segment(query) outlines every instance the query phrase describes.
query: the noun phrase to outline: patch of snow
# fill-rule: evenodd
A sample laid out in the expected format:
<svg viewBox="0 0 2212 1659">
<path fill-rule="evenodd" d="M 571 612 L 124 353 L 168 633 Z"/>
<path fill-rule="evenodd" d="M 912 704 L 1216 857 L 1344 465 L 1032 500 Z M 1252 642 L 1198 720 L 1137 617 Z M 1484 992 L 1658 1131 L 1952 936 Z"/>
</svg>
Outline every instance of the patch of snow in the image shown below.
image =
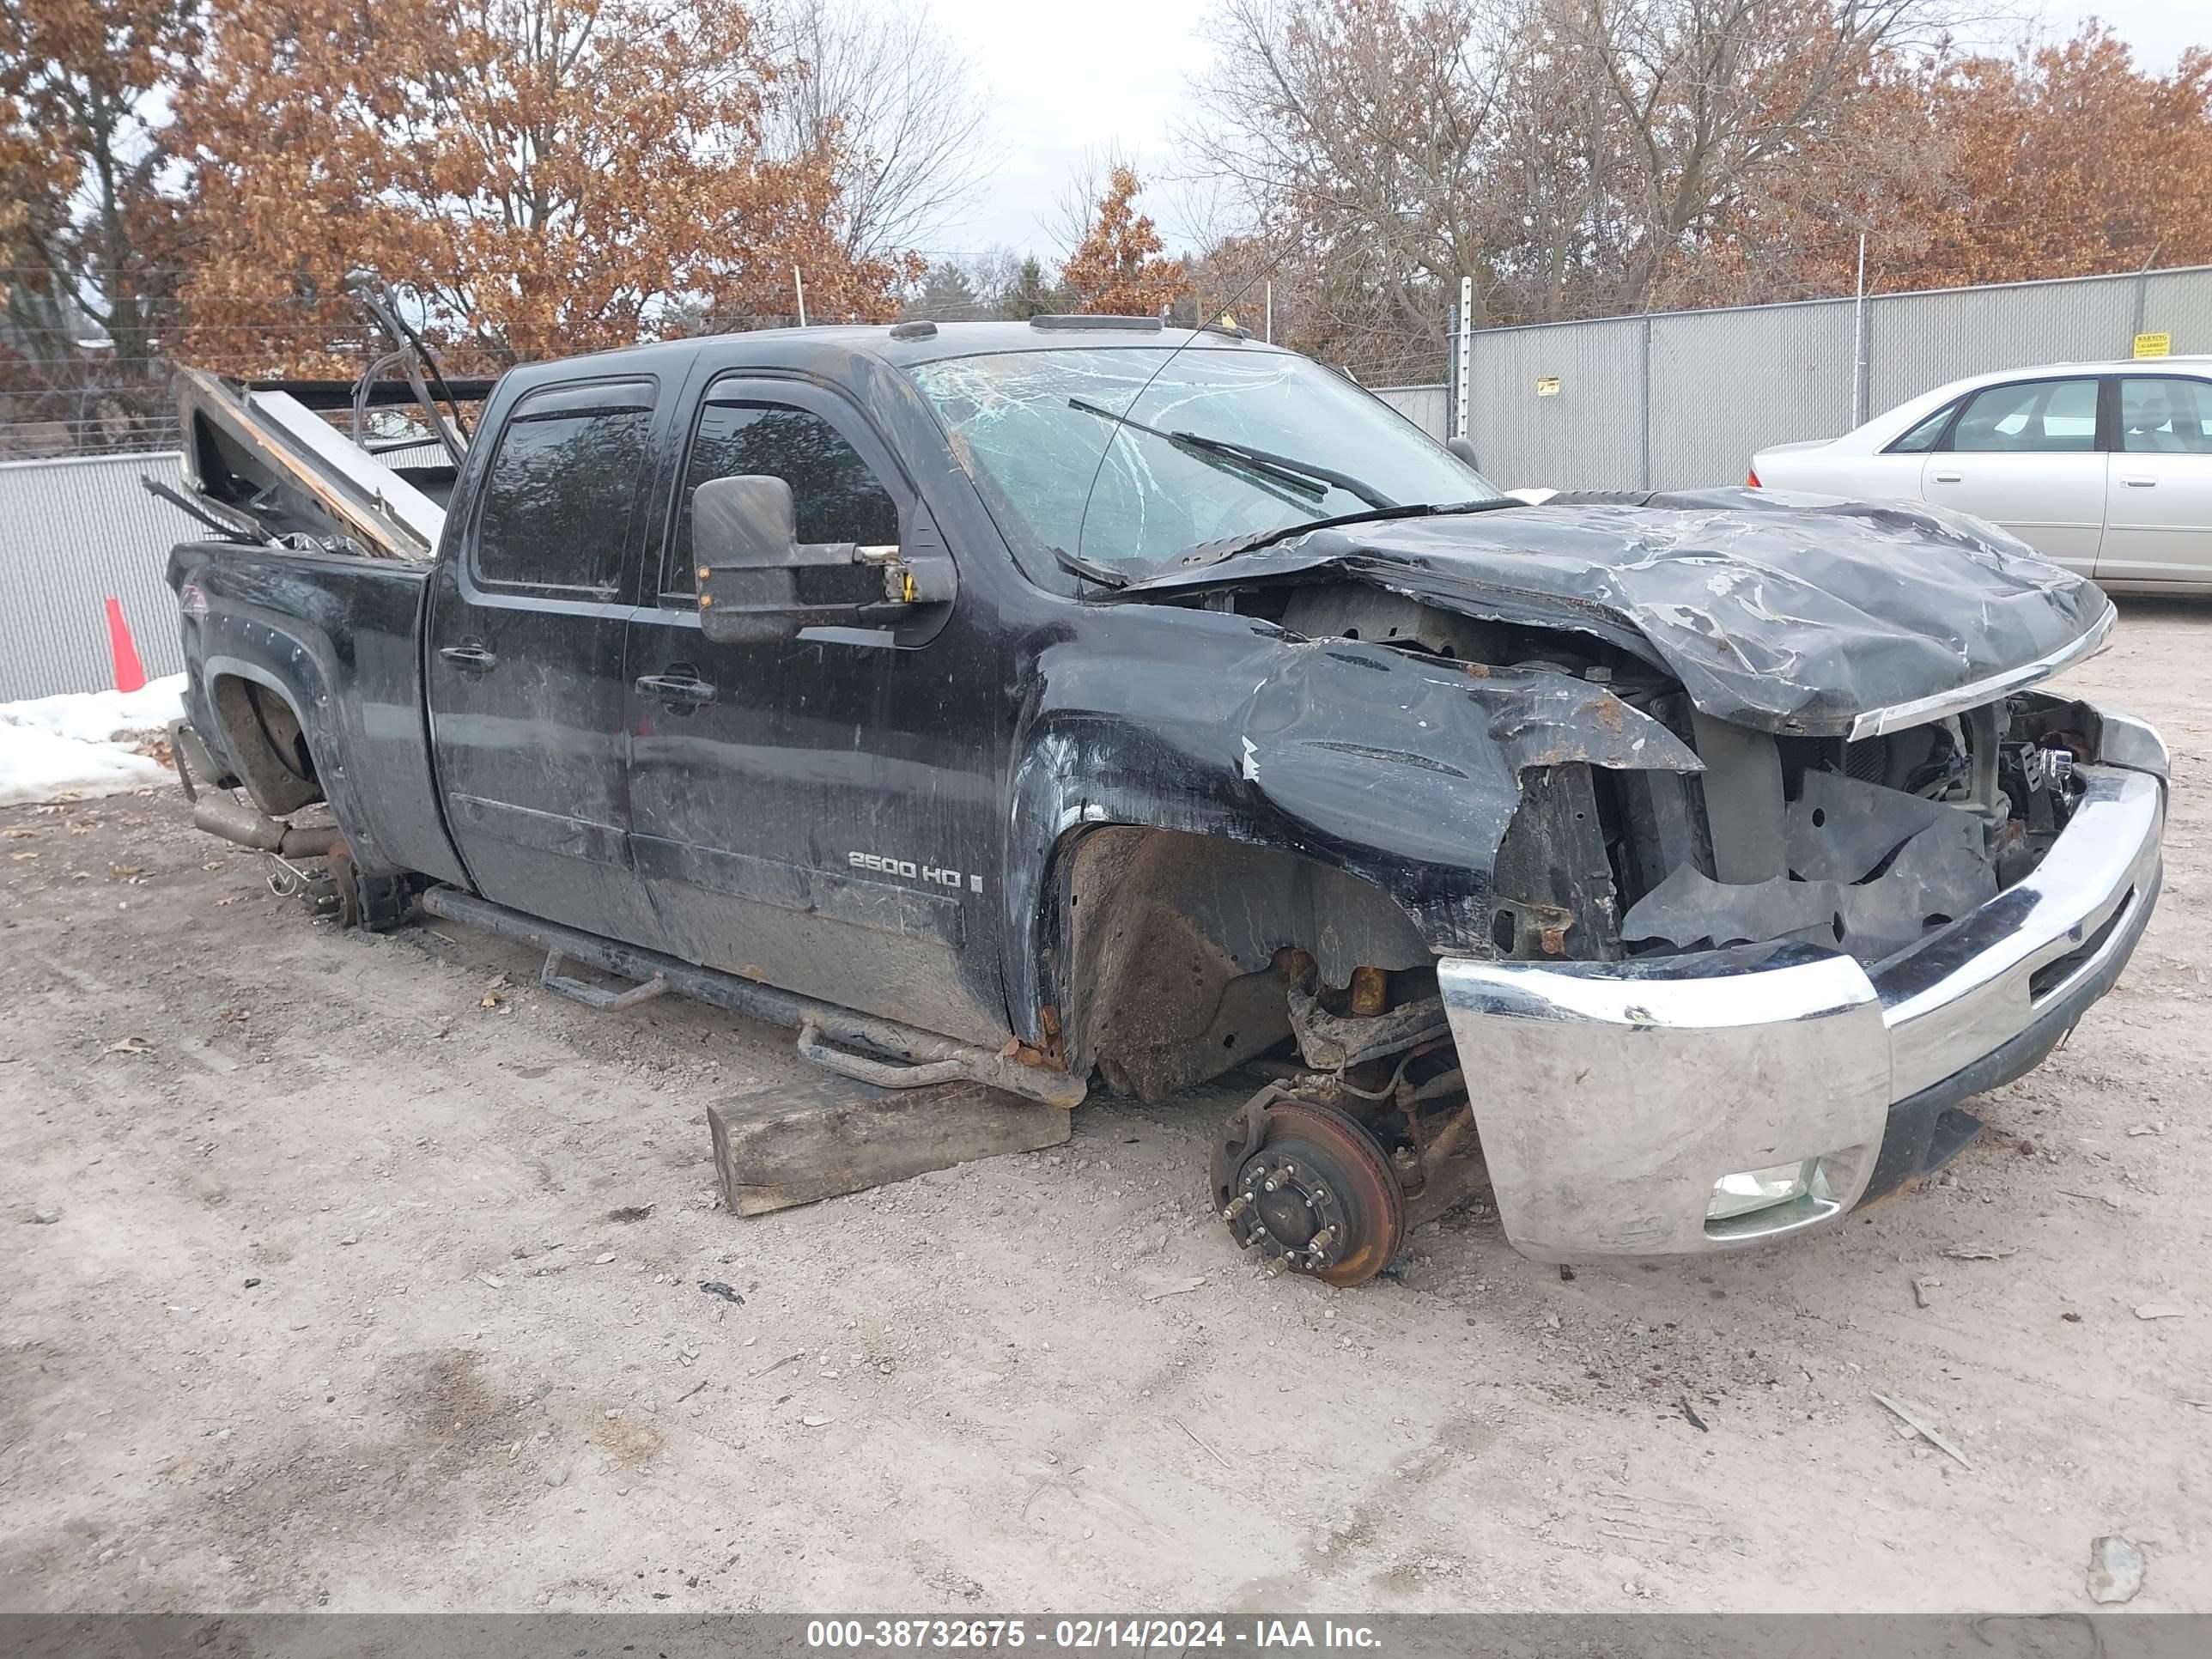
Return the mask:
<svg viewBox="0 0 2212 1659">
<path fill-rule="evenodd" d="M 185 676 L 179 674 L 150 682 L 141 691 L 70 694 L 0 704 L 0 805 L 52 800 L 67 795 L 104 795 L 165 782 L 173 775 L 159 762 L 134 751 L 133 740 L 142 734 L 159 732 L 181 715 Z"/>
</svg>

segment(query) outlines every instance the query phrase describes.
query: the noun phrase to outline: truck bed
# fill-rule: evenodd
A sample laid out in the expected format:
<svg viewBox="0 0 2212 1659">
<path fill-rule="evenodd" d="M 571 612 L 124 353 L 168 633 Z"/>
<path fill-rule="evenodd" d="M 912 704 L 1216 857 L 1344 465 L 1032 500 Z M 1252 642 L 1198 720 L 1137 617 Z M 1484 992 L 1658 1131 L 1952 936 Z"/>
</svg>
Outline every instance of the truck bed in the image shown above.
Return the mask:
<svg viewBox="0 0 2212 1659">
<path fill-rule="evenodd" d="M 465 879 L 438 810 L 425 721 L 419 625 L 430 567 L 390 558 L 210 541 L 183 544 L 172 551 L 167 577 L 179 596 L 190 721 L 246 786 L 264 811 L 280 815 L 302 803 L 270 793 L 291 787 L 280 769 L 270 783 L 269 762 L 283 750 L 283 715 L 270 705 L 272 696 L 289 708 L 319 763 L 305 782 L 309 799 L 326 799 L 346 830 L 355 863 L 367 874 L 416 871 L 452 881 Z"/>
</svg>

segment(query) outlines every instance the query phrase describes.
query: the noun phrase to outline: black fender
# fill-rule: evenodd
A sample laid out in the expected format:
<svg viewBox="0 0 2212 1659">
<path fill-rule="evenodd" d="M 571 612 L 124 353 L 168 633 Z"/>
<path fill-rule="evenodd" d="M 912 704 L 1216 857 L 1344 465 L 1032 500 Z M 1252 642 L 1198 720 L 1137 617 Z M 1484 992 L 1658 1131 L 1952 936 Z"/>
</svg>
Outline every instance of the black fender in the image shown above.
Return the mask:
<svg viewBox="0 0 2212 1659">
<path fill-rule="evenodd" d="M 292 710 L 313 757 L 316 779 L 363 877 L 414 872 L 465 883 L 436 807 L 422 702 L 417 621 L 424 586 L 423 570 L 388 561 L 187 544 L 171 555 L 171 585 L 197 590 L 182 613 L 191 720 L 223 767 L 252 783 L 254 769 L 239 753 L 243 734 L 230 730 L 216 689 L 226 678 L 247 682 L 278 697 Z"/>
<path fill-rule="evenodd" d="M 1005 974 L 1014 1030 L 1037 1042 L 1054 921 L 1053 873 L 1074 838 L 1104 824 L 1215 836 L 1316 860 L 1374 884 L 1401 908 L 1434 953 L 1490 956 L 1491 875 L 1529 769 L 1576 763 L 1626 769 L 1700 770 L 1698 757 L 1664 726 L 1595 684 L 1547 667 L 1499 668 L 1457 663 L 1348 640 L 1304 640 L 1250 617 L 1133 605 L 1105 611 L 1081 643 L 1052 643 L 1038 653 L 1017 729 L 1004 884 Z"/>
</svg>

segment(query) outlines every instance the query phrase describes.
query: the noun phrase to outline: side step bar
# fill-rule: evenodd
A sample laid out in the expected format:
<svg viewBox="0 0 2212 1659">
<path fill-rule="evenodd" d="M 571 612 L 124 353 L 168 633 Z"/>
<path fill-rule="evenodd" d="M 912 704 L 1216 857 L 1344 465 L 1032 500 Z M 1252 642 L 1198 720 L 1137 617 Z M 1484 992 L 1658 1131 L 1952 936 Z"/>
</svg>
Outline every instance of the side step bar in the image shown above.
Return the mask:
<svg viewBox="0 0 2212 1659">
<path fill-rule="evenodd" d="M 1084 1099 L 1087 1085 L 1063 1071 L 1024 1065 L 1014 1058 L 894 1022 L 866 1016 L 801 995 L 538 919 L 446 886 L 434 886 L 419 896 L 425 912 L 547 951 L 546 985 L 568 994 L 556 967 L 566 957 L 635 983 L 641 992 L 653 986 L 800 1033 L 799 1051 L 804 1058 L 835 1072 L 881 1087 L 906 1088 L 964 1079 L 1070 1110 Z M 879 1060 L 843 1051 L 848 1046 L 892 1059 Z M 623 993 L 611 998 L 608 1006 L 623 1005 Z"/>
</svg>

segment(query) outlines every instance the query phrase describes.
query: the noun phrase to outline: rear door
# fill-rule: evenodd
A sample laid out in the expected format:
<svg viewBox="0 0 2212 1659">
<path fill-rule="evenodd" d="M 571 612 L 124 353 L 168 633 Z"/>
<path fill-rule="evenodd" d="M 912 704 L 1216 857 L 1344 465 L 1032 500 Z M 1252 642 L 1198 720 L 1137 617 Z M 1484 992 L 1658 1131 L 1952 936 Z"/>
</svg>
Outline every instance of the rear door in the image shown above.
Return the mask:
<svg viewBox="0 0 2212 1659">
<path fill-rule="evenodd" d="M 538 388 L 520 398 L 501 429 L 469 522 L 433 577 L 427 643 L 428 704 L 441 792 L 456 846 L 483 896 L 533 915 L 635 942 L 651 941 L 652 914 L 630 851 L 628 784 L 622 745 L 628 696 L 623 657 L 645 529 L 658 390 L 651 379 L 591 379 Z"/>
<path fill-rule="evenodd" d="M 2094 375 L 2024 380 L 1989 386 L 1972 394 L 1937 447 L 1923 464 L 1921 495 L 1930 503 L 1961 510 L 1994 522 L 2054 562 L 2084 576 L 2094 574 L 2105 521 L 2106 458 L 2099 447 L 2099 381 Z"/>
<path fill-rule="evenodd" d="M 633 845 L 657 912 L 663 947 L 681 957 L 849 1006 L 976 1041 L 999 1042 L 1007 1032 L 995 913 L 1003 854 L 1002 776 L 1008 739 L 994 646 L 964 598 L 917 622 L 881 630 L 793 626 L 789 636 L 753 644 L 714 644 L 700 633 L 690 544 L 690 496 L 707 480 L 745 474 L 780 477 L 792 486 L 799 540 L 933 551 L 939 537 L 927 507 L 858 409 L 825 387 L 769 377 L 726 374 L 709 381 L 686 404 L 659 591 L 631 626 L 629 651 Z M 805 573 L 827 587 L 801 599 L 832 604 L 857 595 L 828 590 L 849 577 L 882 595 L 881 574 L 854 569 Z"/>
<path fill-rule="evenodd" d="M 2118 376 L 2117 432 L 2111 462 L 2105 536 L 2096 570 L 2097 579 L 2181 586 L 2212 584 L 2212 380 L 2180 374 Z"/>
</svg>

